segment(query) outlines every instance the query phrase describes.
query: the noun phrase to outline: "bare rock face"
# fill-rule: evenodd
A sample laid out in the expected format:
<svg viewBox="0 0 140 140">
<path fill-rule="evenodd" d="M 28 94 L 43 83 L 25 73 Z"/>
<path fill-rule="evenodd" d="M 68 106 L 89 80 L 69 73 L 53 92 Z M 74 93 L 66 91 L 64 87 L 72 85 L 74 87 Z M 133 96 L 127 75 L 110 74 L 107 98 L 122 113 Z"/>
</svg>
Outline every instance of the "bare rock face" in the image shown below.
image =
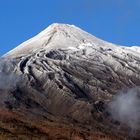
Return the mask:
<svg viewBox="0 0 140 140">
<path fill-rule="evenodd" d="M 116 94 L 121 90 L 126 90 L 130 88 L 135 88 L 140 86 L 140 78 L 139 74 L 140 70 L 140 56 L 139 49 L 125 47 L 112 44 L 101 40 L 95 37 L 72 25 L 58 24 L 54 24 L 33 38 L 22 44 L 13 50 L 4 55 L 1 59 L 0 66 L 0 94 L 0 140 L 8 139 L 13 140 L 17 139 L 26 140 L 31 139 L 36 140 L 40 139 L 45 140 L 54 140 L 58 139 L 69 140 L 111 140 L 138 139 L 140 138 L 139 127 L 135 130 L 134 134 L 130 134 L 132 131 L 130 127 L 113 118 L 109 109 L 108 110 L 108 105 Z M 138 91 L 138 99 L 139 97 L 139 89 Z"/>
</svg>

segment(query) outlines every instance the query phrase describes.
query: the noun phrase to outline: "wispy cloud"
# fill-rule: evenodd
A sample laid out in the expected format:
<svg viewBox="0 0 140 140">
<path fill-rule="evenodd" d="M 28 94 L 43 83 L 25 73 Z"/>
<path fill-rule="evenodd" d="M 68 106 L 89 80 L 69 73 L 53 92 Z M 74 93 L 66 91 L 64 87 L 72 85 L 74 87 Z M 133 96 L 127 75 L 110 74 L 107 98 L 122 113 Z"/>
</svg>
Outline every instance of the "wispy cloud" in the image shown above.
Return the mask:
<svg viewBox="0 0 140 140">
<path fill-rule="evenodd" d="M 126 92 L 122 92 L 116 95 L 112 101 L 109 105 L 109 109 L 113 118 L 121 123 L 126 125 L 130 127 L 132 129 L 138 129 L 140 125 L 140 102 L 139 93 L 138 95 L 139 91 L 136 87 L 136 89 L 131 89 Z"/>
</svg>

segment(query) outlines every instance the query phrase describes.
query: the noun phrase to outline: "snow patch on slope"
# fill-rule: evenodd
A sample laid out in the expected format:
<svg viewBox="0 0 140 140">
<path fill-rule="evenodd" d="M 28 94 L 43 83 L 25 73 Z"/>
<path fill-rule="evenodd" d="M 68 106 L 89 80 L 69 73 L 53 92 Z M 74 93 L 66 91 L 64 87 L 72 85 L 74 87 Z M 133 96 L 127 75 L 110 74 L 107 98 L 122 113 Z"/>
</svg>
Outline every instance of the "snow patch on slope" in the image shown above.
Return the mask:
<svg viewBox="0 0 140 140">
<path fill-rule="evenodd" d="M 140 53 L 140 47 L 138 46 L 133 46 L 131 47 L 125 47 L 128 49 L 132 51 L 135 51 L 136 53 Z"/>
</svg>

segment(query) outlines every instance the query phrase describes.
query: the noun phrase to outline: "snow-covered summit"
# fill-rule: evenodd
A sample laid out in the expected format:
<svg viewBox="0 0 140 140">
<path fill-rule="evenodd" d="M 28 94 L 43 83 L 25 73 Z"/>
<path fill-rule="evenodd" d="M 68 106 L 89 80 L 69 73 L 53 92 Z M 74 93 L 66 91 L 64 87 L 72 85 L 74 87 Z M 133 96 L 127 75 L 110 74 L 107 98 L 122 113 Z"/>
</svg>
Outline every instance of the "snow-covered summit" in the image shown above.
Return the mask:
<svg viewBox="0 0 140 140">
<path fill-rule="evenodd" d="M 25 42 L 18 46 L 14 49 L 7 53 L 5 56 L 9 57 L 13 57 L 27 54 L 33 51 L 40 49 L 44 49 L 46 48 L 48 50 L 52 48 L 65 48 L 72 47 L 74 48 L 80 45 L 80 44 L 87 43 L 85 44 L 89 43 L 93 45 L 94 47 L 97 46 L 113 46 L 113 44 L 107 42 L 97 38 L 94 36 L 73 25 L 66 24 L 62 24 L 54 23 L 34 37 Z"/>
<path fill-rule="evenodd" d="M 65 24 L 55 23 L 53 24 L 52 24 L 47 28 L 34 37 L 25 42 L 18 46 L 17 47 L 6 54 L 3 56 L 8 57 L 15 57 L 27 55 L 32 53 L 43 49 L 44 50 L 48 51 L 52 49 L 67 49 L 75 51 L 86 49 L 87 55 L 95 49 L 96 49 L 100 50 L 100 48 L 102 48 L 101 51 L 104 53 L 104 51 L 107 51 L 108 54 L 114 54 L 123 55 L 127 53 L 133 54 L 138 56 L 140 52 L 140 48 L 136 46 L 129 47 L 116 45 L 102 40 L 92 35 L 73 25 Z"/>
</svg>

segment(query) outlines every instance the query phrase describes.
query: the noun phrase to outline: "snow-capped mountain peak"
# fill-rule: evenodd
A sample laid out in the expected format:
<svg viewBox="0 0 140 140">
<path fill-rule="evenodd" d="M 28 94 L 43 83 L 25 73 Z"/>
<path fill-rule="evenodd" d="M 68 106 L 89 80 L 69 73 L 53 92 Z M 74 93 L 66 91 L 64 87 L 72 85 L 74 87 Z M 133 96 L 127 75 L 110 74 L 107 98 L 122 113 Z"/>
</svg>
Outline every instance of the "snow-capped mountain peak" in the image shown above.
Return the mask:
<svg viewBox="0 0 140 140">
<path fill-rule="evenodd" d="M 36 140 L 41 139 L 61 139 L 82 140 L 95 139 L 99 140 L 102 138 L 115 140 L 126 139 L 126 135 L 131 131 L 130 128 L 135 130 L 136 134 L 135 138 L 140 139 L 140 111 L 138 106 L 140 105 L 139 94 L 140 93 L 136 87 L 140 87 L 140 58 L 139 47 L 128 47 L 112 44 L 97 38 L 73 25 L 63 24 L 52 24 L 46 29 L 31 39 L 23 43 L 5 55 L 4 57 L 11 59 L 2 59 L 0 66 L 0 94 L 0 124 L 2 139 L 4 135 L 9 135 L 6 138 L 11 140 L 23 137 Z M 137 89 L 134 91 L 135 96 L 128 97 L 124 96 L 123 100 L 120 99 L 112 105 L 113 107 L 111 110 L 108 108 L 114 99 L 114 95 L 118 94 L 122 88 L 126 90 L 130 88 Z M 137 97 L 136 93 L 138 92 L 138 100 Z M 130 115 L 134 113 L 134 117 Z M 132 101 L 132 104 L 128 103 Z"/>
<path fill-rule="evenodd" d="M 42 49 L 42 48 L 45 49 L 49 50 L 53 48 L 65 48 L 72 47 L 74 48 L 80 46 L 80 44 L 84 44 L 84 43 L 88 44 L 88 43 L 93 45 L 94 47 L 97 46 L 115 46 L 112 44 L 97 38 L 94 36 L 73 25 L 65 24 L 61 24 L 55 23 L 51 25 L 43 31 L 34 37 L 25 42 L 18 46 L 14 49 L 7 53 L 5 56 L 9 57 L 13 57 L 17 56 L 24 55 L 35 50 Z"/>
</svg>

